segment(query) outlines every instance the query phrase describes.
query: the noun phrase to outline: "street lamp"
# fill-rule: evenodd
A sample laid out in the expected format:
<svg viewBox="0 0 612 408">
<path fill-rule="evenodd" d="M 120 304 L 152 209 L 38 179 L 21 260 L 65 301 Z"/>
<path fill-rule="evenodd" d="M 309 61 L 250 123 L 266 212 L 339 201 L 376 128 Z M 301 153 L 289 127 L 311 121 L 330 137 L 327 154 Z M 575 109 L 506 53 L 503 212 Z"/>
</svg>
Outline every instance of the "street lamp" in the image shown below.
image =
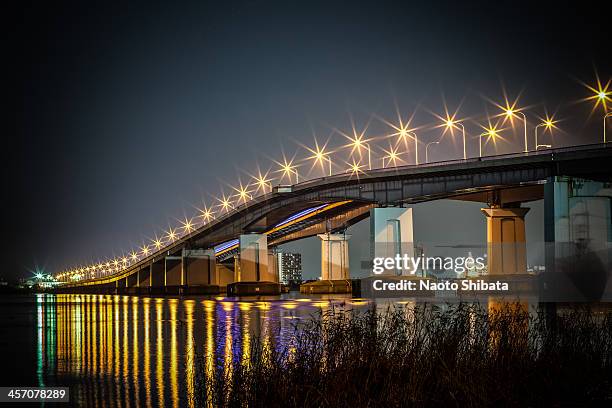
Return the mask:
<svg viewBox="0 0 612 408">
<path fill-rule="evenodd" d="M 481 133 L 479 136 L 479 157 L 482 157 L 482 138 L 486 136 L 489 138 L 493 138 L 495 141 L 495 138 L 499 136 L 496 129 L 494 127 L 486 128 L 486 132 Z"/>
<path fill-rule="evenodd" d="M 410 131 L 404 128 L 400 128 L 399 135 L 407 146 L 406 138 L 409 136 L 415 141 L 415 164 L 417 165 L 419 164 L 418 159 L 418 139 L 417 135 L 414 131 Z"/>
<path fill-rule="evenodd" d="M 329 158 L 329 153 L 325 152 L 325 145 L 321 149 L 315 139 L 315 149 L 307 148 L 313 155 L 307 158 L 314 160 L 313 166 L 319 163 L 323 169 L 324 165 L 324 161 L 328 161 L 328 175 L 332 177 L 332 161 L 330 157 Z"/>
<path fill-rule="evenodd" d="M 296 180 L 296 184 L 300 183 L 299 182 L 299 174 L 297 170 L 297 166 L 293 165 L 293 160 L 289 161 L 288 162 L 285 158 L 283 164 L 276 162 L 280 165 L 280 169 L 278 171 L 282 173 L 281 180 L 281 182 L 286 175 L 289 179 L 290 184 L 292 181 L 292 174 L 295 174 Z"/>
<path fill-rule="evenodd" d="M 382 159 L 382 165 L 384 169 L 385 167 L 385 159 L 388 159 L 387 164 L 387 166 L 390 166 L 391 162 L 393 162 L 393 166 L 397 168 L 397 160 L 399 159 L 399 155 L 397 150 L 398 148 L 393 149 L 393 146 L 390 146 L 389 150 L 382 149 L 386 154 Z"/>
<path fill-rule="evenodd" d="M 550 144 L 541 144 L 543 145 L 538 144 L 538 128 L 543 127 L 544 127 L 546 131 L 547 129 L 551 131 L 552 134 L 552 129 L 554 126 L 554 122 L 552 119 L 548 118 L 546 120 L 536 126 L 534 130 L 535 142 L 535 150 L 537 151 L 539 147 L 551 148 L 553 146 Z"/>
<path fill-rule="evenodd" d="M 506 108 L 505 110 L 505 114 L 508 118 L 512 118 L 514 116 L 520 116 L 523 122 L 524 126 L 524 152 L 528 154 L 528 149 L 527 128 L 527 120 L 525 115 L 521 111 L 513 109 L 514 108 Z"/>
<path fill-rule="evenodd" d="M 359 154 L 361 157 L 361 149 L 364 148 L 367 150 L 368 156 L 368 170 L 372 170 L 371 151 L 371 149 L 368 143 L 367 144 L 365 140 L 363 140 L 363 135 L 358 135 L 360 136 L 355 135 L 353 139 L 351 139 L 351 143 L 348 145 L 352 148 L 351 153 L 353 153 L 356 149 Z"/>
<path fill-rule="evenodd" d="M 425 163 L 428 163 L 428 149 L 431 144 L 438 144 L 441 142 L 437 141 L 434 141 L 427 143 L 425 149 Z"/>
<path fill-rule="evenodd" d="M 609 112 L 605 114 L 603 118 L 603 140 L 604 144 L 607 143 L 606 136 L 606 120 L 607 118 L 612 116 L 612 112 Z"/>
<path fill-rule="evenodd" d="M 463 159 L 465 160 L 467 159 L 466 148 L 466 137 L 465 128 L 463 124 L 459 122 L 452 119 L 447 119 L 445 123 L 445 126 L 449 129 L 451 129 L 455 127 L 460 127 L 462 131 L 463 149 Z"/>
</svg>

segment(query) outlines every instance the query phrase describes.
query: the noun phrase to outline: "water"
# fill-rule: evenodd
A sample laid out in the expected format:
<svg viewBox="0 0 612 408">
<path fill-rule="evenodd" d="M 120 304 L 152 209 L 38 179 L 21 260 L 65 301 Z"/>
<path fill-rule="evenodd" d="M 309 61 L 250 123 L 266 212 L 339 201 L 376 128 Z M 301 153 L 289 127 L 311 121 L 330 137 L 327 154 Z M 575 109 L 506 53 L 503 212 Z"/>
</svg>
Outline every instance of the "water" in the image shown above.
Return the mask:
<svg viewBox="0 0 612 408">
<path fill-rule="evenodd" d="M 333 299 L 324 297 L 305 299 L 296 294 L 260 299 L 203 298 L 199 297 L 169 298 L 99 295 L 59 295 L 39 294 L 26 296 L 6 296 L 0 300 L 0 346 L 4 360 L 2 386 L 69 386 L 71 403 L 80 405 L 129 407 L 134 406 L 191 406 L 197 365 L 203 363 L 195 357 L 203 355 L 206 373 L 212 373 L 211 368 L 232 360 L 248 358 L 249 344 L 257 335 L 270 347 L 283 348 L 291 339 L 296 322 L 315 317 L 322 311 L 332 308 L 364 308 L 369 302 L 334 295 Z"/>
</svg>

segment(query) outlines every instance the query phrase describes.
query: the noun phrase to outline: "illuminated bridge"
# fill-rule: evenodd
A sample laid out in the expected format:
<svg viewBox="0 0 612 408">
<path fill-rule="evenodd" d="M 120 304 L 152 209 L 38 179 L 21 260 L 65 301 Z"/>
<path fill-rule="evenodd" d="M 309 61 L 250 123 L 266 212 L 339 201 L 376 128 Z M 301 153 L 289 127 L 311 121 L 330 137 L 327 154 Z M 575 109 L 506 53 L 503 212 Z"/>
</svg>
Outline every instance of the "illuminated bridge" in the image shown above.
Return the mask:
<svg viewBox="0 0 612 408">
<path fill-rule="evenodd" d="M 542 150 L 525 153 L 377 169 L 334 175 L 289 185 L 278 185 L 270 192 L 248 200 L 224 214 L 174 240 L 166 246 L 131 259 L 127 258 L 102 263 L 93 269 L 79 268 L 59 274 L 61 291 L 105 293 L 217 293 L 226 289 L 231 293 L 276 293 L 280 288 L 273 248 L 283 243 L 319 235 L 322 243 L 322 281 L 336 282 L 349 281 L 347 227 L 370 216 L 371 248 L 392 241 L 412 242 L 412 213 L 408 204 L 448 198 L 484 203 L 488 242 L 525 246 L 524 216 L 528 209 L 520 204 L 544 198 L 545 216 L 545 241 L 550 242 L 568 242 L 577 239 L 566 225 L 585 204 L 594 209 L 599 224 L 604 219 L 603 237 L 598 238 L 607 246 L 612 239 L 611 215 L 612 147 L 602 144 L 565 148 Z M 515 249 L 510 253 L 489 249 L 488 273 L 525 273 L 525 253 Z"/>
</svg>

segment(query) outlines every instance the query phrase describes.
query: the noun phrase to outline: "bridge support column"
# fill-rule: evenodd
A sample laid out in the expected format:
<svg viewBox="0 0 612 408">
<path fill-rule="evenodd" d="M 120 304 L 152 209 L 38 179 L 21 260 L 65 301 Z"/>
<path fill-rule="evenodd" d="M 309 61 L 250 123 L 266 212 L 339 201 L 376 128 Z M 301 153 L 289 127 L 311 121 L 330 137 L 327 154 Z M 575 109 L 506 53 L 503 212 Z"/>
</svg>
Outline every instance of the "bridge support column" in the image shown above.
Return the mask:
<svg viewBox="0 0 612 408">
<path fill-rule="evenodd" d="M 138 272 L 137 281 L 138 293 L 148 293 L 149 291 L 151 280 L 151 265 L 142 267 Z"/>
<path fill-rule="evenodd" d="M 331 233 L 317 235 L 321 240 L 321 280 L 304 284 L 300 286 L 300 292 L 308 294 L 333 293 L 351 293 L 352 287 L 350 279 L 349 264 L 348 239 L 352 236 L 341 233 L 333 234 Z"/>
<path fill-rule="evenodd" d="M 544 301 L 575 301 L 579 300 L 612 301 L 612 279 L 609 279 L 612 256 L 612 189 L 605 183 L 570 177 L 553 177 L 548 179 L 544 187 L 544 213 L 545 223 L 544 227 L 546 258 L 544 280 L 547 291 Z"/>
<path fill-rule="evenodd" d="M 228 295 L 259 295 L 276 294 L 280 293 L 280 285 L 277 279 L 269 269 L 269 257 L 267 243 L 267 236 L 264 234 L 244 234 L 239 236 L 239 250 L 240 252 L 235 264 L 235 270 L 234 283 L 227 285 L 227 291 Z"/>
<path fill-rule="evenodd" d="M 218 293 L 219 289 L 217 281 L 216 270 L 216 262 L 214 250 L 205 250 L 201 249 L 195 250 L 190 250 L 184 249 L 183 254 L 184 290 L 188 293 L 194 294 L 211 293 Z"/>
<path fill-rule="evenodd" d="M 485 208 L 481 210 L 485 215 L 487 219 L 487 265 L 488 275 L 526 274 L 526 253 L 525 222 L 524 218 L 529 209 L 520 207 L 510 208 L 505 208 L 494 206 L 490 208 Z"/>
<path fill-rule="evenodd" d="M 349 266 L 348 239 L 352 236 L 344 234 L 335 234 L 328 233 L 317 235 L 321 240 L 322 265 L 321 263 L 322 280 L 344 280 L 349 279 Z"/>
<path fill-rule="evenodd" d="M 182 256 L 165 256 L 165 282 L 166 292 L 178 294 L 182 285 L 183 285 L 184 279 Z"/>
<path fill-rule="evenodd" d="M 370 210 L 370 242 L 371 258 L 395 258 L 398 254 L 403 257 L 404 253 L 410 257 L 414 257 L 413 208 L 408 208 L 388 207 L 386 208 L 374 208 Z M 412 271 L 404 270 L 386 270 L 382 275 L 410 275 Z M 415 275 L 419 271 L 414 271 Z"/>
<path fill-rule="evenodd" d="M 268 271 L 268 259 L 267 236 L 264 234 L 245 234 L 240 236 L 239 243 L 240 252 L 239 259 L 240 272 L 237 281 L 243 282 L 252 281 L 271 281 Z"/>
</svg>

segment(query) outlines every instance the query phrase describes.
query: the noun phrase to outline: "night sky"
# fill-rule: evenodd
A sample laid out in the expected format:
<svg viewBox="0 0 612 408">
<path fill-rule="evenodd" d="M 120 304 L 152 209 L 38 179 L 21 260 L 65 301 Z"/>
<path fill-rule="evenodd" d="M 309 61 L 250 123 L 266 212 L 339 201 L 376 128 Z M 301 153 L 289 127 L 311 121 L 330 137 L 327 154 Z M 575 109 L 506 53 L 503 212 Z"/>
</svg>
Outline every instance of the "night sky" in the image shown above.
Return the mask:
<svg viewBox="0 0 612 408">
<path fill-rule="evenodd" d="M 480 132 L 477 123 L 486 123 L 486 114 L 495 115 L 500 111 L 486 99 L 502 103 L 504 88 L 512 101 L 520 94 L 519 104 L 534 123 L 546 110 L 561 120 L 554 138 L 557 145 L 593 143 L 601 139 L 601 106 L 589 118 L 592 104 L 576 102 L 591 94 L 579 81 L 594 84 L 596 71 L 604 83 L 611 77 L 609 20 L 596 2 L 550 3 L 535 7 L 529 3 L 495 1 L 482 5 L 431 1 L 420 4 L 384 1 L 309 1 L 297 2 L 169 2 L 164 5 L 104 2 L 94 7 L 88 2 L 23 2 L 23 15 L 17 18 L 16 42 L 21 82 L 16 136 L 4 164 L 8 188 L 6 213 L 12 245 L 0 275 L 11 280 L 37 267 L 52 272 L 65 267 L 121 255 L 185 216 L 195 214 L 193 206 L 214 201 L 211 196 L 230 189 L 225 185 L 247 180 L 258 164 L 266 171 L 283 153 L 299 158 L 308 155 L 295 142 L 312 145 L 313 131 L 324 142 L 334 127 L 349 132 L 351 115 L 359 129 L 371 119 L 368 138 L 391 132 L 377 117 L 396 122 L 395 105 L 406 119 L 415 111 L 412 125 L 426 128 L 439 123 L 431 112 L 443 114 L 445 101 L 451 111 L 461 106 L 457 118 L 470 118 L 465 125 L 470 136 Z M 432 153 L 433 161 L 460 157 L 461 146 L 447 137 Z M 508 129 L 508 142 L 497 147 L 499 152 L 520 151 L 521 137 L 512 137 Z M 435 140 L 442 130 L 422 130 L 423 141 Z M 336 133 L 328 145 L 334 148 L 347 142 Z M 469 154 L 477 155 L 478 139 L 470 139 Z"/>
</svg>

